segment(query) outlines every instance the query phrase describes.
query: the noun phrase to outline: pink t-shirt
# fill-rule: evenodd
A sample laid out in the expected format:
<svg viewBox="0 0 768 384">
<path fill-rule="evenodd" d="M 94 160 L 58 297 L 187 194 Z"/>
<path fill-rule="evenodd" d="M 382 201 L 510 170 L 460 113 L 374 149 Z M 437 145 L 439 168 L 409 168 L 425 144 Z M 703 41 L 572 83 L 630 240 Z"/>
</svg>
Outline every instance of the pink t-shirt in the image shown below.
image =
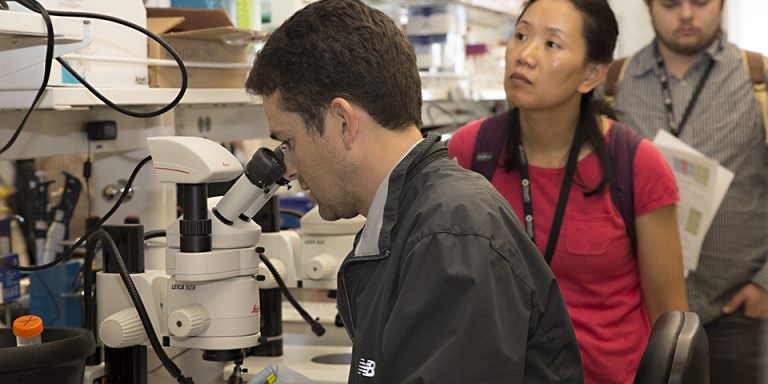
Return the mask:
<svg viewBox="0 0 768 384">
<path fill-rule="evenodd" d="M 636 260 L 621 216 L 612 203 L 609 188 L 597 195 L 587 196 L 583 193 L 598 184 L 601 178 L 600 164 L 596 155 L 592 153 L 578 162 L 577 177 L 572 185 L 569 199 L 551 265 L 552 272 L 556 277 L 573 323 L 581 354 L 586 383 L 602 384 L 615 383 L 632 383 L 650 333 L 650 323 L 642 296 Z M 674 176 L 661 154 L 649 141 L 643 140 L 638 147 L 634 163 L 634 204 L 635 216 L 675 203 L 680 199 Z M 565 172 L 564 168 L 552 169 L 529 166 L 536 244 L 543 255 L 547 244 L 556 205 Z M 455 132 L 448 144 L 449 155 L 456 158 L 462 167 L 471 168 L 472 156 L 476 138 L 482 119 L 470 123 Z M 503 167 L 498 167 L 491 182 L 509 202 L 520 219 L 524 216 L 519 171 L 506 172 Z"/>
</svg>

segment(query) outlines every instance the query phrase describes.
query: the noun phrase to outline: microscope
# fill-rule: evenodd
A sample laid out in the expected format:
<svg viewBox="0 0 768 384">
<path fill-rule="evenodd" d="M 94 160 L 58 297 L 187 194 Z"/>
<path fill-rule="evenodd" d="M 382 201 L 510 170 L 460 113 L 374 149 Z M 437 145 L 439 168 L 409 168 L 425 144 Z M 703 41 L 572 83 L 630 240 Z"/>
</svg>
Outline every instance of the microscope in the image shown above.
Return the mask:
<svg viewBox="0 0 768 384">
<path fill-rule="evenodd" d="M 300 261 L 297 263 L 301 286 L 305 288 L 316 288 L 336 290 L 337 276 L 338 271 L 345 257 L 353 246 L 355 235 L 361 230 L 365 223 L 365 218 L 359 215 L 353 218 L 337 220 L 332 222 L 321 219 L 317 205 L 306 213 L 300 220 L 300 234 L 301 242 Z"/>
<path fill-rule="evenodd" d="M 287 181 L 283 177 L 285 170 L 281 150 L 259 149 L 246 166 L 245 172 L 235 156 L 219 144 L 204 138 L 171 136 L 149 138 L 148 143 L 156 174 L 161 182 L 178 184 L 181 194 L 181 215 L 167 230 L 166 271 L 143 270 L 143 262 L 126 262 L 138 267 L 130 275 L 144 304 L 158 339 L 164 347 L 180 347 L 203 350 L 203 360 L 241 363 L 246 349 L 256 346 L 262 341 L 260 329 L 262 313 L 258 290 L 267 277 L 260 265 L 264 250 L 258 246 L 262 228 L 251 219 Z M 97 313 L 100 337 L 107 348 L 117 350 L 148 345 L 148 340 L 139 316 L 118 274 L 107 267 L 97 275 Z M 230 181 L 239 178 L 223 197 L 208 198 L 207 187 L 209 183 Z M 129 250 L 139 247 L 136 235 L 128 235 Z M 123 358 L 117 358 L 114 364 L 120 364 Z"/>
</svg>

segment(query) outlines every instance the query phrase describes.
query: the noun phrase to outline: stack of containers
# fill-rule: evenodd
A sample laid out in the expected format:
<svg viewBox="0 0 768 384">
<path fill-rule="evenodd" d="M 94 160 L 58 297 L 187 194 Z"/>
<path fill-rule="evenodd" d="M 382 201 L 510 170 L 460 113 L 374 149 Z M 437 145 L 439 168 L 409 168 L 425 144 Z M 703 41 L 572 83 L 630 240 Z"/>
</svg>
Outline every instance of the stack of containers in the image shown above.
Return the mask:
<svg viewBox="0 0 768 384">
<path fill-rule="evenodd" d="M 425 101 L 464 99 L 467 95 L 468 89 L 468 82 L 465 70 L 465 40 L 467 32 L 467 11 L 464 5 L 449 3 L 407 6 L 407 22 L 405 26 L 405 31 L 416 53 L 418 67 L 422 74 L 422 82 L 423 96 Z"/>
<path fill-rule="evenodd" d="M 413 6 L 408 7 L 408 20 L 405 29 L 410 41 L 416 52 L 418 65 L 420 70 L 432 73 L 440 73 L 463 74 L 465 58 L 465 39 L 467 31 L 467 12 L 465 6 L 460 4 L 434 4 L 436 5 Z"/>
</svg>

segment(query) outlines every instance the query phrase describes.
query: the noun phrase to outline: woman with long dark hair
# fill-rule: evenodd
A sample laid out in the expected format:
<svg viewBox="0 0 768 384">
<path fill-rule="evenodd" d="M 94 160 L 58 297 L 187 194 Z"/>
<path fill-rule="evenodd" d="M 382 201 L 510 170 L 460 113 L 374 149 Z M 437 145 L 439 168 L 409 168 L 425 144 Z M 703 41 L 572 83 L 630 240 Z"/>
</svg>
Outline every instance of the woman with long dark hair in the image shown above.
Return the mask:
<svg viewBox="0 0 768 384">
<path fill-rule="evenodd" d="M 651 143 L 638 137 L 627 127 L 619 123 L 611 109 L 593 99 L 593 91 L 604 79 L 614 51 L 618 30 L 616 19 L 606 0 L 535 0 L 526 3 L 507 47 L 504 85 L 510 110 L 490 118 L 470 123 L 456 132 L 449 142 L 449 151 L 462 166 L 482 172 L 510 203 L 530 237 L 550 264 L 566 302 L 578 340 L 587 383 L 631 383 L 646 344 L 652 324 L 662 313 L 672 310 L 686 310 L 681 248 L 676 216 L 676 204 L 679 198 L 675 179 L 664 159 Z M 617 143 L 635 143 L 620 149 Z"/>
</svg>

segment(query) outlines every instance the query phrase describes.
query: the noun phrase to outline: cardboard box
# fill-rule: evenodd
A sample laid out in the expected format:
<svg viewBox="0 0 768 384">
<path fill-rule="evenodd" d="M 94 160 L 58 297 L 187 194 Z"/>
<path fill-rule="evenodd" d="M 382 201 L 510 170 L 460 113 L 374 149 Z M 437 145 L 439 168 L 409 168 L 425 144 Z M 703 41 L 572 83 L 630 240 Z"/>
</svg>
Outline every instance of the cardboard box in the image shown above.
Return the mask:
<svg viewBox="0 0 768 384">
<path fill-rule="evenodd" d="M 260 32 L 248 29 L 235 28 L 224 10 L 220 9 L 147 8 L 147 21 L 148 29 L 163 38 L 179 55 L 186 64 L 195 62 L 237 64 L 242 65 L 242 68 L 204 68 L 187 66 L 189 87 L 200 88 L 243 88 L 251 63 L 247 62 L 247 44 L 260 37 Z M 149 65 L 149 81 L 150 87 L 172 88 L 181 86 L 180 70 L 174 66 L 165 66 Z M 148 48 L 149 59 L 173 59 L 155 40 L 149 39 Z"/>
</svg>

